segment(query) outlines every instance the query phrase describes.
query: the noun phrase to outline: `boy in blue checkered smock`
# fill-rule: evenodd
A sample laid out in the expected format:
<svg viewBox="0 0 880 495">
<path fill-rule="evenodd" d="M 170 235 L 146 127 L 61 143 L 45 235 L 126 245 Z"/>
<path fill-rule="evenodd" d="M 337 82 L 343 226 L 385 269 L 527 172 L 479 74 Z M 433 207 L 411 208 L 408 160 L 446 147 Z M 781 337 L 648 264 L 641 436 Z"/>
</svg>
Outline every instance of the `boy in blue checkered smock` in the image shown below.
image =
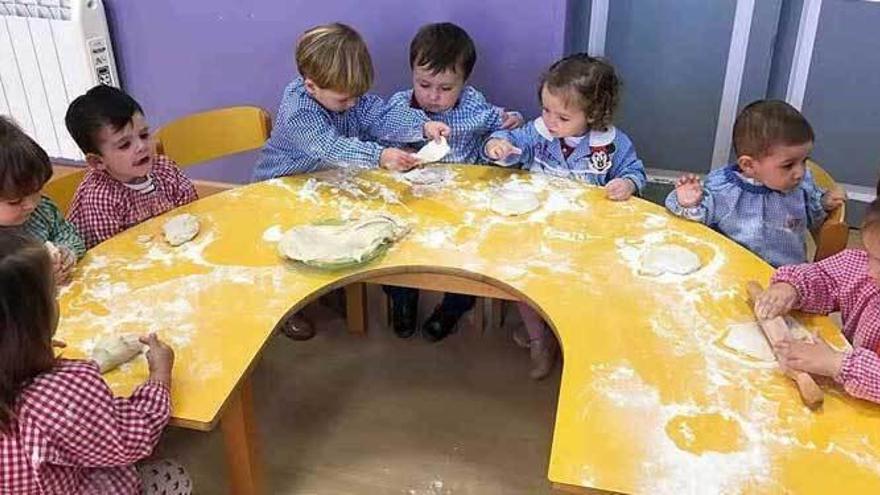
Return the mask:
<svg viewBox="0 0 880 495">
<path fill-rule="evenodd" d="M 387 106 L 379 96 L 365 94 L 372 85 L 373 69 L 368 49 L 359 34 L 349 26 L 336 23 L 313 28 L 305 32 L 296 45 L 296 63 L 300 75 L 285 89 L 272 133 L 264 147 L 252 176 L 256 181 L 338 167 L 355 167 L 374 168 L 378 166 L 392 170 L 405 171 L 417 165 L 417 159 L 406 151 L 381 145 L 375 141 L 415 142 L 449 136 L 449 126 L 440 122 L 431 122 L 422 112 L 412 109 Z M 314 336 L 314 327 L 299 312 L 282 323 L 282 333 L 295 340 L 305 340 Z"/>
<path fill-rule="evenodd" d="M 695 175 L 687 175 L 680 178 L 666 200 L 666 206 L 673 213 L 684 218 L 704 223 L 742 245 L 775 267 L 807 262 L 806 239 L 808 231 L 821 225 L 828 213 L 841 205 L 846 197 L 841 190 L 825 191 L 816 185 L 805 163 L 813 147 L 814 133 L 809 123 L 798 111 L 785 102 L 776 100 L 761 100 L 746 106 L 736 119 L 732 138 L 738 161 L 708 174 L 703 186 Z"/>
<path fill-rule="evenodd" d="M 427 24 L 419 29 L 410 46 L 410 62 L 413 84 L 412 89 L 395 93 L 388 102 L 392 108 L 415 110 L 432 120 L 443 122 L 451 128 L 448 140 L 451 152 L 441 161 L 455 163 L 477 163 L 480 159 L 480 150 L 483 139 L 493 131 L 516 127 L 522 124 L 522 116 L 516 112 L 507 112 L 503 108 L 490 104 L 478 90 L 465 84 L 476 62 L 476 49 L 472 39 L 461 27 L 451 23 Z M 475 299 L 471 296 L 448 293 L 422 326 L 422 335 L 430 341 L 438 341 L 453 332 L 459 319 L 474 306 Z M 415 289 L 396 287 L 385 287 L 385 291 L 392 297 L 393 327 L 397 335 L 404 338 L 411 336 L 416 331 L 416 311 L 419 292 Z"/>
<path fill-rule="evenodd" d="M 411 143 L 450 135 L 448 125 L 438 122 L 430 122 L 423 112 L 387 105 L 380 97 L 367 93 L 373 82 L 373 68 L 368 50 L 359 34 L 348 26 L 339 23 L 314 28 L 304 33 L 297 44 L 296 61 L 300 76 L 285 88 L 271 136 L 264 147 L 253 174 L 253 179 L 258 181 L 283 176 L 312 172 L 328 168 L 355 166 L 374 168 L 378 166 L 394 170 L 407 170 L 417 165 L 417 160 L 410 154 L 401 150 L 380 145 L 375 141 L 387 141 Z"/>
</svg>

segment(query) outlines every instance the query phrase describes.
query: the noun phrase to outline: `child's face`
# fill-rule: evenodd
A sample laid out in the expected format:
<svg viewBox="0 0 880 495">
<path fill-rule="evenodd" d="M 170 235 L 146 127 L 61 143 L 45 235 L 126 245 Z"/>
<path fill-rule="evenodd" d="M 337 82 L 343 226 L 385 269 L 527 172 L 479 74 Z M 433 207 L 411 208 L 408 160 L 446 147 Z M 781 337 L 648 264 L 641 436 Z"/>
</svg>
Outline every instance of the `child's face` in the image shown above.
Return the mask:
<svg viewBox="0 0 880 495">
<path fill-rule="evenodd" d="M 769 188 L 778 191 L 788 192 L 794 190 L 802 181 L 806 172 L 806 160 L 813 148 L 812 141 L 795 145 L 780 145 L 772 146 L 766 155 L 758 159 L 747 156 L 740 157 L 738 162 L 745 175 L 758 180 Z"/>
<path fill-rule="evenodd" d="M 41 192 L 39 191 L 21 198 L 5 199 L 0 198 L 0 226 L 19 226 L 26 222 L 37 206 L 41 198 Z"/>
<path fill-rule="evenodd" d="M 355 106 L 358 101 L 358 96 L 338 92 L 334 90 L 322 88 L 318 87 L 311 79 L 305 78 L 305 87 L 308 93 L 321 105 L 329 111 L 336 112 L 344 112 Z"/>
<path fill-rule="evenodd" d="M 547 128 L 552 135 L 557 138 L 571 137 L 584 135 L 587 131 L 588 127 L 585 114 L 581 109 L 570 105 L 562 98 L 549 91 L 545 84 L 541 91 L 542 111 L 542 117 Z"/>
<path fill-rule="evenodd" d="M 465 82 L 462 72 L 447 69 L 436 74 L 422 66 L 418 66 L 413 69 L 413 95 L 419 107 L 428 112 L 437 113 L 452 109 L 457 103 Z"/>
<path fill-rule="evenodd" d="M 127 183 L 136 182 L 146 177 L 153 167 L 154 145 L 151 133 L 143 115 L 135 112 L 130 123 L 117 131 L 107 124 L 97 133 L 99 154 L 89 154 L 86 158 L 90 165 L 100 170 L 104 170 L 114 179 Z"/>
<path fill-rule="evenodd" d="M 869 259 L 868 270 L 869 274 L 876 284 L 880 286 L 880 225 L 875 224 L 871 227 L 863 230 L 863 243 L 868 254 Z"/>
</svg>

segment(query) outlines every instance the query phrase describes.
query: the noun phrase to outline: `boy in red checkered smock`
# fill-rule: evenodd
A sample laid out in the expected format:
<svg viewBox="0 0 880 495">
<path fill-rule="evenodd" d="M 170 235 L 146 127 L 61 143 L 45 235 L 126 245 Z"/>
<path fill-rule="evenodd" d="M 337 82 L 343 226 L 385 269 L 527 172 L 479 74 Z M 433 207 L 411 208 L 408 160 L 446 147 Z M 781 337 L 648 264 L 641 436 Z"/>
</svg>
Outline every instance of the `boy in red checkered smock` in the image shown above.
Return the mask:
<svg viewBox="0 0 880 495">
<path fill-rule="evenodd" d="M 785 314 L 794 309 L 810 313 L 826 314 L 840 310 L 843 323 L 843 333 L 853 348 L 843 351 L 835 350 L 819 338 L 814 344 L 795 342 L 782 342 L 777 348 L 781 364 L 793 369 L 833 378 L 852 396 L 880 403 L 880 357 L 877 350 L 880 345 L 880 197 L 869 206 L 861 232 L 866 249 L 848 249 L 818 262 L 784 266 L 777 270 L 767 291 L 758 298 L 756 309 L 759 317 L 768 318 Z"/>
<path fill-rule="evenodd" d="M 101 376 L 96 362 L 56 358 L 53 347 L 63 345 L 52 340 L 59 318 L 52 261 L 43 245 L 21 233 L 2 233 L 0 237 L 0 494 L 169 494 L 182 495 L 191 493 L 191 482 L 183 469 L 166 461 L 143 461 L 154 449 L 170 416 L 170 392 L 173 351 L 153 334 L 140 340 L 149 347 L 146 357 L 150 371 L 149 378 L 127 398 L 115 397 Z"/>
<path fill-rule="evenodd" d="M 139 223 L 197 199 L 197 194 L 192 183 L 167 156 L 155 154 L 154 143 L 142 109 L 134 99 L 119 89 L 102 85 L 92 89 L 72 102 L 65 117 L 67 127 L 71 135 L 86 156 L 89 169 L 75 194 L 68 217 L 77 228 L 88 249 Z"/>
</svg>

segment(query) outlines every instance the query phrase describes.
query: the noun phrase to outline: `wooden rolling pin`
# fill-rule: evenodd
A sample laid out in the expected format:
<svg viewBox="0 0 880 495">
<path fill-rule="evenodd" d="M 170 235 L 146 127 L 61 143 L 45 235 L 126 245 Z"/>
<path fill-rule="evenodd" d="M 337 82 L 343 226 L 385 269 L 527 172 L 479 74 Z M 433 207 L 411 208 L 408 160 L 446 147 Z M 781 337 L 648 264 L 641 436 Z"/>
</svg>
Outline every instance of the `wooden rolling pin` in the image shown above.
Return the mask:
<svg viewBox="0 0 880 495">
<path fill-rule="evenodd" d="M 815 382 L 810 374 L 800 371 L 796 371 L 784 368 L 780 365 L 786 375 L 795 381 L 804 404 L 811 409 L 815 409 L 821 406 L 824 400 L 824 393 Z M 760 327 L 775 353 L 774 344 L 783 340 L 790 335 L 790 330 L 782 316 L 764 320 L 756 315 Z M 747 289 L 753 304 L 753 310 L 758 298 L 764 291 L 761 285 L 751 280 L 747 285 Z"/>
</svg>

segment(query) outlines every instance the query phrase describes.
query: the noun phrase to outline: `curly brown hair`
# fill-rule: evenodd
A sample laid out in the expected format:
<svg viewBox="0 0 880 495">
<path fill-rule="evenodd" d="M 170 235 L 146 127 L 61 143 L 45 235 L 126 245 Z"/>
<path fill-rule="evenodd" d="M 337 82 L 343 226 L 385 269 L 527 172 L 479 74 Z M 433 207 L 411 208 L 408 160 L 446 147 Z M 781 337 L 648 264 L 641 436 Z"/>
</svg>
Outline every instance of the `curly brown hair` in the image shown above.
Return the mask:
<svg viewBox="0 0 880 495">
<path fill-rule="evenodd" d="M 589 129 L 605 129 L 612 125 L 613 115 L 619 101 L 619 93 L 621 82 L 614 68 L 607 60 L 582 53 L 578 53 L 566 57 L 554 63 L 541 77 L 538 93 L 540 101 L 542 89 L 546 88 L 551 93 L 564 99 L 567 105 L 573 105 L 584 111 Z"/>
</svg>

